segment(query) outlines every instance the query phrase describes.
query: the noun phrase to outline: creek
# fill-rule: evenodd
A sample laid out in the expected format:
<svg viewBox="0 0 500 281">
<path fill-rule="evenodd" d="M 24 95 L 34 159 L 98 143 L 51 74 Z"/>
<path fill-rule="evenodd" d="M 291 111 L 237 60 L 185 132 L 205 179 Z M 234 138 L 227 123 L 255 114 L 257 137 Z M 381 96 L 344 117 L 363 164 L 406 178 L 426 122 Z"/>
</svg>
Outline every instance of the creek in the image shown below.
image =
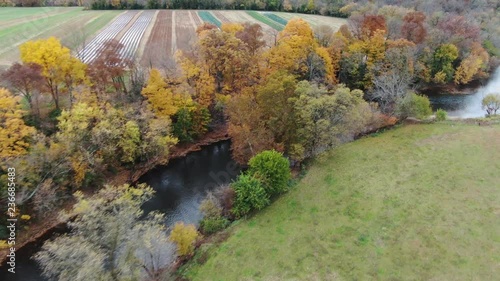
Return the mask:
<svg viewBox="0 0 500 281">
<path fill-rule="evenodd" d="M 148 183 L 156 192 L 154 197 L 143 205 L 143 210 L 147 213 L 154 211 L 165 213 L 165 223 L 168 228 L 178 221 L 189 223 L 198 224 L 202 217 L 199 211 L 199 205 L 208 191 L 212 190 L 220 185 L 226 184 L 235 179 L 241 169 L 231 158 L 230 141 L 222 141 L 211 145 L 205 146 L 199 151 L 193 152 L 180 159 L 174 159 L 164 166 L 158 166 L 148 172 L 139 179 L 137 183 Z M 0 266 L 0 281 L 47 281 L 41 276 L 41 272 L 35 261 L 29 258 L 39 250 L 45 241 L 68 231 L 64 227 L 55 229 L 34 243 L 26 246 L 16 252 L 16 274 L 8 273 L 6 265 Z"/>
</svg>

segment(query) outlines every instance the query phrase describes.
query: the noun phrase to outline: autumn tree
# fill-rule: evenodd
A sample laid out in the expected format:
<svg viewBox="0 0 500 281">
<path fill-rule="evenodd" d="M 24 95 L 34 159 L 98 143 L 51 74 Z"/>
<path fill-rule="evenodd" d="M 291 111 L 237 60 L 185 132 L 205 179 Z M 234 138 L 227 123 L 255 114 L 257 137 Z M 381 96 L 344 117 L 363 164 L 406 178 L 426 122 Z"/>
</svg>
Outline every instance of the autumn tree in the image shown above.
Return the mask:
<svg viewBox="0 0 500 281">
<path fill-rule="evenodd" d="M 365 15 L 361 23 L 361 36 L 362 38 L 367 37 L 373 37 L 377 31 L 381 31 L 385 34 L 387 30 L 386 20 L 385 20 L 384 16 L 380 15 Z"/>
<path fill-rule="evenodd" d="M 416 59 L 416 51 L 413 45 L 387 49 L 384 56 L 384 60 L 376 64 L 374 68 L 376 75 L 372 82 L 374 86 L 371 95 L 372 99 L 378 102 L 384 112 L 392 113 L 395 105 L 399 100 L 406 96 L 411 85 L 414 81 L 415 73 L 414 67 Z"/>
<path fill-rule="evenodd" d="M 88 65 L 87 74 L 91 81 L 92 85 L 92 89 L 96 92 L 98 97 L 104 94 L 108 87 L 112 85 L 117 93 L 127 93 L 127 88 L 125 84 L 125 68 L 131 66 L 131 61 L 123 58 L 120 54 L 124 46 L 120 43 L 114 40 L 111 40 L 104 43 L 96 59 L 95 59 Z"/>
<path fill-rule="evenodd" d="M 246 85 L 249 80 L 255 67 L 249 63 L 249 54 L 245 47 L 244 43 L 234 35 L 228 32 L 211 29 L 199 38 L 198 46 L 201 57 L 201 61 L 205 64 L 210 76 L 214 79 L 217 93 L 221 93 L 228 94 L 240 91 Z"/>
<path fill-rule="evenodd" d="M 264 150 L 273 148 L 273 137 L 271 132 L 267 129 L 263 117 L 263 113 L 258 104 L 253 90 L 249 89 L 240 94 L 230 99 L 228 103 L 225 111 L 228 116 L 228 132 L 232 139 L 231 146 L 233 157 L 238 163 L 246 164 L 249 159 L 256 154 Z"/>
<path fill-rule="evenodd" d="M 251 56 L 254 56 L 260 52 L 260 50 L 267 44 L 263 38 L 264 34 L 262 30 L 262 26 L 258 24 L 245 23 L 243 26 L 243 30 L 240 30 L 235 34 L 237 38 L 244 42 Z"/>
<path fill-rule="evenodd" d="M 15 63 L 0 75 L 0 79 L 16 94 L 20 94 L 27 102 L 32 115 L 39 119 L 40 113 L 38 102 L 39 97 L 43 83 L 43 78 L 41 74 L 41 66 L 32 63 L 30 64 L 23 64 Z"/>
<path fill-rule="evenodd" d="M 187 94 L 180 94 L 174 93 L 172 89 L 169 87 L 159 71 L 159 70 L 153 68 L 150 72 L 149 79 L 146 86 L 142 91 L 142 95 L 147 99 L 148 105 L 157 116 L 166 117 L 170 117 L 177 113 L 182 107 L 191 107 L 193 104 L 191 97 Z"/>
<path fill-rule="evenodd" d="M 277 72 L 267 77 L 267 78 L 257 89 L 256 100 L 262 115 L 263 125 L 272 133 L 274 141 L 278 146 L 286 147 L 290 144 L 295 126 L 292 107 L 288 100 L 294 96 L 296 87 L 296 81 L 295 77 L 285 72 Z"/>
<path fill-rule="evenodd" d="M 1 148 L 0 153 L 0 158 L 4 159 L 6 158 L 15 157 L 26 153 L 29 146 L 29 137 L 35 133 L 35 129 L 26 125 L 22 119 L 23 115 L 19 101 L 19 97 L 15 97 L 6 88 L 0 88 L 0 144 Z"/>
<path fill-rule="evenodd" d="M 70 233 L 57 238 L 44 244 L 41 251 L 35 255 L 35 259 L 40 264 L 44 277 L 54 280 L 105 280 L 162 280 L 175 259 L 175 246 L 168 240 L 166 232 L 163 226 L 163 216 L 154 213 L 144 217 L 141 205 L 152 197 L 153 190 L 144 184 L 134 187 L 123 185 L 121 186 L 107 186 L 91 197 L 85 197 L 81 192 L 74 193 L 77 201 L 73 208 L 65 217 L 76 216 L 75 220 L 69 221 Z"/>
<path fill-rule="evenodd" d="M 183 222 L 177 222 L 174 226 L 169 236 L 169 240 L 177 246 L 177 254 L 180 256 L 188 256 L 193 254 L 194 252 L 195 243 L 199 235 L 197 231 L 195 226 L 191 224 L 186 226 Z"/>
<path fill-rule="evenodd" d="M 401 27 L 401 35 L 406 39 L 415 43 L 415 44 L 419 44 L 424 41 L 427 34 L 427 31 L 425 27 L 425 21 L 426 17 L 424 13 L 420 12 L 410 12 L 405 15 L 403 23 Z"/>
<path fill-rule="evenodd" d="M 456 46 L 452 44 L 443 44 L 434 52 L 432 66 L 432 71 L 435 83 L 445 83 L 450 81 L 453 77 L 455 70 L 453 66 L 454 61 L 458 58 L 458 50 Z"/>
<path fill-rule="evenodd" d="M 486 50 L 478 43 L 473 43 L 471 51 L 469 55 L 461 62 L 456 71 L 454 75 L 454 80 L 455 84 L 466 84 L 470 82 L 474 77 L 482 73 L 485 77 L 484 71 L 487 67 L 487 63 L 489 60 L 489 56 Z"/>
<path fill-rule="evenodd" d="M 45 84 L 49 90 L 54 102 L 56 109 L 60 111 L 60 97 L 61 91 L 69 94 L 71 104 L 73 100 L 72 93 L 74 87 L 86 79 L 85 75 L 86 65 L 71 55 L 70 50 L 62 45 L 54 36 L 47 39 L 42 39 L 35 41 L 28 41 L 20 46 L 21 58 L 24 63 L 31 63 L 38 64 L 41 68 L 41 72 L 45 80 Z"/>
<path fill-rule="evenodd" d="M 319 87 L 306 81 L 301 81 L 296 88 L 297 96 L 289 101 L 294 105 L 296 128 L 294 141 L 290 146 L 288 153 L 294 161 L 301 161 L 307 158 L 312 157 L 341 143 L 351 139 L 358 133 L 363 130 L 370 119 L 374 118 L 369 105 L 363 99 L 363 92 L 359 90 L 351 90 L 340 84 L 333 93 L 330 93 L 324 88 Z"/>
<path fill-rule="evenodd" d="M 283 70 L 296 75 L 301 79 L 314 80 L 333 83 L 336 81 L 335 76 L 337 67 L 327 48 L 321 47 L 315 39 L 313 31 L 307 22 L 301 19 L 294 19 L 289 21 L 283 30 L 279 35 L 277 45 L 271 48 L 266 55 L 266 60 L 269 74 L 274 71 Z"/>
</svg>

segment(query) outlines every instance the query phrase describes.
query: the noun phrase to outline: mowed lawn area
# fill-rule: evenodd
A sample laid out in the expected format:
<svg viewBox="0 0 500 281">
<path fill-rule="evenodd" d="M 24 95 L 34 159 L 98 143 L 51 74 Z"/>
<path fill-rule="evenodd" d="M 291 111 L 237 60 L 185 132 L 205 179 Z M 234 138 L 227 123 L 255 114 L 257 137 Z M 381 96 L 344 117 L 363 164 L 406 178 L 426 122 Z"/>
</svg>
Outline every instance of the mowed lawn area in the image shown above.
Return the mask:
<svg viewBox="0 0 500 281">
<path fill-rule="evenodd" d="M 180 270 L 180 274 L 191 280 L 499 280 L 500 266 L 500 125 L 482 126 L 452 122 L 403 126 L 375 136 L 366 137 L 333 150 L 330 155 L 317 159 L 297 186 L 260 213 L 231 227 L 229 238 L 217 246 L 206 244 L 198 251 L 193 261 Z"/>
</svg>

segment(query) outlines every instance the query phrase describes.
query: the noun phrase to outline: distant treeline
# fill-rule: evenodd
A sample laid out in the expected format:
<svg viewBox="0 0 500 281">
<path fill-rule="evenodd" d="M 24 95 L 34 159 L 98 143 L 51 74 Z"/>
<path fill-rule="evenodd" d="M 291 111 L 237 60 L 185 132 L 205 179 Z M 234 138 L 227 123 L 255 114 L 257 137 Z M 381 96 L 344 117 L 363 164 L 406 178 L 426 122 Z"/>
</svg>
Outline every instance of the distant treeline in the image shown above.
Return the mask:
<svg viewBox="0 0 500 281">
<path fill-rule="evenodd" d="M 121 9 L 187 9 L 242 10 L 254 10 L 277 11 L 316 14 L 327 15 L 341 17 L 347 17 L 348 15 L 339 11 L 345 4 L 345 0 L 0 0 L 0 6 L 15 6 L 24 7 L 47 6 L 84 6 L 90 9 L 98 10 Z"/>
</svg>

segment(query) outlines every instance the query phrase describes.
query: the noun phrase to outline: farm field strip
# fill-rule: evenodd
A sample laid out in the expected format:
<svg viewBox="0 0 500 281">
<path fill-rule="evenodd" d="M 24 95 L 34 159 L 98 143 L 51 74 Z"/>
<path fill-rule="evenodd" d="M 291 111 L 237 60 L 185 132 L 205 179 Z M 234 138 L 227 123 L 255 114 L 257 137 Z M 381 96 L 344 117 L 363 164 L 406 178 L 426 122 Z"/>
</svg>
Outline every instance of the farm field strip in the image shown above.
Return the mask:
<svg viewBox="0 0 500 281">
<path fill-rule="evenodd" d="M 207 11 L 198 11 L 198 14 L 201 19 L 205 22 L 207 22 L 215 25 L 220 28 L 221 27 L 221 23 L 211 12 Z"/>
<path fill-rule="evenodd" d="M 219 19 L 222 23 L 231 23 L 231 21 L 220 11 L 214 11 L 212 12 L 215 17 Z"/>
<path fill-rule="evenodd" d="M 299 14 L 279 12 L 273 12 L 273 14 L 275 14 L 287 20 L 289 20 L 295 18 L 301 18 L 308 22 L 313 28 L 318 26 L 325 25 L 332 27 L 335 30 L 339 30 L 340 26 L 347 23 L 346 19 L 332 17 L 315 15 L 305 14 Z"/>
<path fill-rule="evenodd" d="M 22 16 L 24 14 L 18 10 L 14 10 L 7 15 L 0 15 L 0 30 L 6 29 L 20 24 L 27 23 L 37 20 L 41 19 L 45 19 L 55 15 L 67 13 L 76 10 L 75 8 L 70 9 L 69 7 L 65 9 L 43 9 L 45 10 L 40 9 L 41 11 L 37 13 L 33 13 L 32 15 L 28 15 Z"/>
<path fill-rule="evenodd" d="M 148 65 L 157 64 L 170 58 L 172 54 L 172 16 L 173 12 L 170 10 L 163 10 L 158 13 L 152 32 L 147 41 L 145 50 L 142 57 L 142 65 Z"/>
<path fill-rule="evenodd" d="M 196 26 L 197 27 L 203 24 L 203 22 L 198 15 L 196 11 L 190 11 L 190 14 L 194 21 Z"/>
<path fill-rule="evenodd" d="M 115 11 L 107 11 L 103 12 L 99 11 L 87 11 L 62 20 L 55 25 L 47 26 L 51 28 L 41 30 L 37 33 L 30 34 L 30 38 L 26 38 L 12 44 L 4 49 L 0 49 L 0 64 L 7 66 L 20 59 L 20 52 L 17 47 L 28 40 L 45 39 L 53 36 L 60 39 L 62 44 L 76 52 L 82 47 L 87 39 L 91 39 L 95 33 L 119 14 Z M 5 40 L 2 44 L 6 44 Z"/>
<path fill-rule="evenodd" d="M 95 59 L 97 57 L 98 53 L 106 41 L 113 39 L 119 33 L 123 30 L 123 29 L 132 19 L 135 16 L 136 12 L 128 11 L 119 16 L 112 22 L 103 30 L 80 52 L 77 55 L 83 62 L 88 63 Z"/>
<path fill-rule="evenodd" d="M 227 11 L 229 12 L 224 12 L 224 14 L 229 21 L 232 22 L 258 24 L 262 27 L 262 31 L 264 35 L 263 38 L 267 43 L 269 45 L 270 45 L 274 44 L 274 40 L 276 35 L 277 35 L 278 31 L 248 15 L 245 11 Z"/>
<path fill-rule="evenodd" d="M 256 11 L 246 11 L 247 14 L 264 24 L 265 24 L 271 27 L 276 30 L 280 31 L 283 30 L 283 25 L 279 24 L 260 13 Z"/>
<path fill-rule="evenodd" d="M 144 11 L 129 29 L 123 35 L 119 42 L 124 46 L 120 52 L 121 58 L 134 59 L 134 55 L 147 28 L 151 22 L 156 11 Z"/>
<path fill-rule="evenodd" d="M 174 43 L 177 50 L 189 50 L 196 41 L 197 40 L 196 29 L 197 27 L 194 19 L 191 15 L 190 11 L 185 11 L 177 10 L 175 12 L 174 25 L 173 27 L 175 31 L 175 37 L 176 39 Z"/>
<path fill-rule="evenodd" d="M 81 16 L 79 10 L 74 10 L 67 13 L 58 14 L 48 18 L 44 18 L 21 24 L 16 25 L 12 27 L 0 30 L 0 52 L 5 51 L 5 49 L 10 49 L 23 43 L 44 32 L 55 28 L 63 25 L 67 21 L 69 21 L 77 17 Z"/>
<path fill-rule="evenodd" d="M 9 24 L 18 20 L 26 20 L 30 21 L 42 17 L 46 17 L 57 14 L 62 13 L 69 12 L 75 10 L 81 10 L 81 8 L 56 7 L 48 7 L 38 8 L 40 7 L 32 8 L 26 7 L 22 8 L 12 7 L 2 7 L 0 10 L 0 22 L 2 25 L 2 29 L 4 26 L 4 24 Z"/>
<path fill-rule="evenodd" d="M 286 20 L 279 16 L 275 14 L 271 13 L 264 13 L 265 16 L 276 22 L 281 25 L 286 26 L 288 22 L 288 20 Z"/>
</svg>

